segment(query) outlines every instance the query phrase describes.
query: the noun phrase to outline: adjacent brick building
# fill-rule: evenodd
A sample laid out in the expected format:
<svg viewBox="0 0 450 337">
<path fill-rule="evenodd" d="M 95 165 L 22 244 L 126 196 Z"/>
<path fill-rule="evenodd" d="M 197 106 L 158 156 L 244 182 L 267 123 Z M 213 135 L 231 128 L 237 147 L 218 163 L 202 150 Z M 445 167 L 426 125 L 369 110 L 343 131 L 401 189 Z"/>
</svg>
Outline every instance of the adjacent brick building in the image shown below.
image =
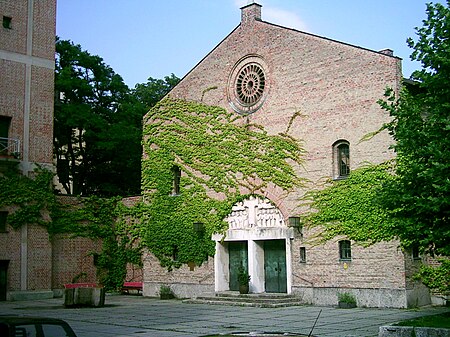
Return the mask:
<svg viewBox="0 0 450 337">
<path fill-rule="evenodd" d="M 247 116 L 248 122 L 261 125 L 271 134 L 283 133 L 294 112 L 300 111 L 304 117 L 294 121 L 288 134 L 303 141 L 307 152 L 305 165 L 297 173 L 313 182 L 320 182 L 322 178 L 344 179 L 350 171 L 366 162 L 379 163 L 394 157 L 389 147 L 393 141 L 387 133 L 381 133 L 370 141 L 360 142 L 363 136 L 378 129 L 384 123 L 389 121 L 389 115 L 377 103 L 388 86 L 398 92 L 402 82 L 401 59 L 394 56 L 391 50 L 375 51 L 269 23 L 261 19 L 261 5 L 253 3 L 242 8 L 241 23 L 190 71 L 170 93 L 171 97 L 220 106 L 231 112 Z M 144 295 L 155 296 L 161 283 L 169 283 L 180 297 L 191 297 L 203 293 L 233 290 L 232 274 L 236 273 L 233 258 L 242 253 L 251 276 L 250 289 L 253 293 L 276 292 L 295 294 L 306 303 L 322 305 L 333 305 L 337 303 L 337 293 L 347 291 L 357 296 L 358 305 L 372 307 L 404 307 L 429 303 L 429 295 L 409 279 L 409 267 L 415 263 L 411 256 L 402 250 L 398 242 L 380 243 L 365 249 L 341 237 L 320 246 L 313 246 L 307 241 L 313 234 L 296 226 L 297 218 L 302 211 L 297 201 L 307 190 L 299 189 L 286 195 L 270 189 L 259 197 L 251 198 L 234 207 L 227 220 L 230 226 L 226 234 L 213 236 L 216 241 L 216 255 L 206 263 L 194 269 L 185 266 L 167 273 L 150 253 L 144 257 Z M 278 264 L 275 268 L 271 265 L 274 260 Z"/>
<path fill-rule="evenodd" d="M 32 172 L 38 166 L 54 171 L 53 160 L 53 130 L 56 6 L 56 0 L 1 0 L 0 5 L 0 19 L 3 23 L 0 27 L 0 174 L 10 167 L 17 167 L 20 173 L 32 177 Z M 35 224 L 24 225 L 17 229 L 12 228 L 6 221 L 8 212 L 13 212 L 14 208 L 0 207 L 0 300 L 12 300 L 46 298 L 60 295 L 64 284 L 76 281 L 85 281 L 95 283 L 97 276 L 92 253 L 101 252 L 101 241 L 87 238 L 74 238 L 69 234 L 56 234 L 50 237 L 46 227 Z M 79 199 L 68 196 L 59 196 L 59 202 L 77 207 Z M 140 271 L 131 269 L 127 279 L 140 278 Z M 130 203 L 132 199 L 123 201 Z"/>
</svg>

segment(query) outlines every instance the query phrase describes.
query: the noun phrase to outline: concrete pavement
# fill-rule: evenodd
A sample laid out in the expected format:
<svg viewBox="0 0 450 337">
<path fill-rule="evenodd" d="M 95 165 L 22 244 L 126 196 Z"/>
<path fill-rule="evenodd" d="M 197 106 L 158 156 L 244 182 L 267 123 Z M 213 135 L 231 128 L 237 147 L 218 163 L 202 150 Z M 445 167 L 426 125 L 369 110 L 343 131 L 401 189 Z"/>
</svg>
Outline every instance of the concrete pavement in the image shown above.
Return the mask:
<svg viewBox="0 0 450 337">
<path fill-rule="evenodd" d="M 66 320 L 80 337 L 132 336 L 153 337 L 188 337 L 237 332 L 247 332 L 252 331 L 269 332 L 300 333 L 308 335 L 319 313 L 319 318 L 313 332 L 313 336 L 326 337 L 342 337 L 346 336 L 365 337 L 377 336 L 379 326 L 406 319 L 449 311 L 449 308 L 424 308 L 417 310 L 385 309 L 367 309 L 363 308 L 341 309 L 329 307 L 300 306 L 281 308 L 262 308 L 192 304 L 187 304 L 177 300 L 162 300 L 137 296 L 107 295 L 104 308 L 63 308 L 63 298 L 36 301 L 0 302 L 0 315 L 14 314 L 15 315 L 42 316 L 60 318 Z"/>
</svg>

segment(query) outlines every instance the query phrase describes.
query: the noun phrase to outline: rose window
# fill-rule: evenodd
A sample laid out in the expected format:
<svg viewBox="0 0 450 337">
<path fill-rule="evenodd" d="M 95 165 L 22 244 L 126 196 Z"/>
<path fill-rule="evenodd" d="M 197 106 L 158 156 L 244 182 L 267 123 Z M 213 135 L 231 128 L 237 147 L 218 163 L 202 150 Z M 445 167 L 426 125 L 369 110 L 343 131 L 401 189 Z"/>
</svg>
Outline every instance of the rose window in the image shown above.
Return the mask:
<svg viewBox="0 0 450 337">
<path fill-rule="evenodd" d="M 239 73 L 236 79 L 236 93 L 237 97 L 241 104 L 246 106 L 250 106 L 254 104 L 260 100 L 264 91 L 265 83 L 265 76 L 263 70 L 258 64 L 252 63 L 245 65 Z"/>
</svg>

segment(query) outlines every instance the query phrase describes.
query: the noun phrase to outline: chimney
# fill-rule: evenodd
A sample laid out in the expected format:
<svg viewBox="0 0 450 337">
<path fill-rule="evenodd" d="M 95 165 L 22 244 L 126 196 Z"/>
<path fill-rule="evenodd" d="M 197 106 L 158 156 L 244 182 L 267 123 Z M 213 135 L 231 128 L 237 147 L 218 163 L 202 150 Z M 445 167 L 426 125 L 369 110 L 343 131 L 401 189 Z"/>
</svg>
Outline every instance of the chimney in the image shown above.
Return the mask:
<svg viewBox="0 0 450 337">
<path fill-rule="evenodd" d="M 247 5 L 243 7 L 241 7 L 241 25 L 251 25 L 256 20 L 260 21 L 261 19 L 261 8 L 262 6 L 258 4 L 253 2 L 253 3 Z"/>
<path fill-rule="evenodd" d="M 394 53 L 392 49 L 382 49 L 384 50 L 380 50 L 379 52 L 386 55 L 390 56 L 394 56 Z"/>
</svg>

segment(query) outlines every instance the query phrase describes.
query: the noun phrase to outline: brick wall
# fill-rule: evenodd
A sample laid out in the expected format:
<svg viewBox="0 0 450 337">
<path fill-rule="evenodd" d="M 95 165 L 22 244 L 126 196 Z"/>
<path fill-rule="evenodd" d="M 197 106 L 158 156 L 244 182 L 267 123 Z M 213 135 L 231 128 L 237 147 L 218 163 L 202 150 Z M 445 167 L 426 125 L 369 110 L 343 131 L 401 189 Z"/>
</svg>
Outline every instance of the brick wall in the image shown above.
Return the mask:
<svg viewBox="0 0 450 337">
<path fill-rule="evenodd" d="M 204 90 L 216 86 L 218 89 L 207 91 L 202 100 L 207 104 L 220 106 L 230 111 L 234 111 L 229 103 L 230 89 L 233 85 L 232 74 L 235 66 L 245 58 L 254 59 L 263 67 L 266 81 L 264 103 L 260 109 L 248 116 L 249 122 L 262 125 L 271 134 L 285 132 L 289 121 L 295 112 L 300 111 L 302 116 L 294 121 L 288 133 L 292 136 L 303 141 L 307 151 L 305 166 L 297 166 L 297 174 L 310 180 L 312 187 L 324 178 L 331 178 L 333 174 L 333 144 L 339 140 L 346 140 L 350 145 L 350 165 L 353 169 L 367 162 L 378 163 L 394 157 L 389 147 L 393 141 L 385 131 L 368 142 L 359 142 L 364 135 L 377 130 L 389 119 L 389 115 L 379 107 L 376 101 L 382 98 L 386 87 L 391 87 L 398 92 L 401 81 L 401 59 L 392 56 L 271 24 L 249 18 L 260 13 L 248 11 L 243 17 L 243 24 L 239 26 L 189 72 L 170 93 L 171 97 L 200 101 Z M 340 260 L 337 240 L 317 247 L 308 243 L 309 236 L 306 232 L 304 237 L 297 236 L 292 243 L 293 286 L 312 286 L 316 287 L 405 289 L 405 264 L 403 252 L 399 248 L 398 242 L 382 243 L 366 248 L 352 244 L 352 261 L 344 265 Z M 307 189 L 298 189 L 286 195 L 276 188 L 270 187 L 263 192 L 276 204 L 286 218 L 301 212 L 298 201 Z M 166 280 L 154 271 L 156 262 L 151 263 L 152 272 L 147 270 L 153 257 L 147 257 L 144 269 L 144 279 L 158 282 L 180 280 L 196 282 L 196 274 L 179 271 L 168 273 Z M 299 246 L 306 247 L 307 263 L 299 264 Z M 213 271 L 213 265 L 205 265 L 205 275 Z"/>
<path fill-rule="evenodd" d="M 32 83 L 30 115 L 30 133 L 29 158 L 31 162 L 47 163 L 51 164 L 53 161 L 53 105 L 54 95 L 53 91 L 54 85 L 54 70 L 38 67 L 32 67 Z"/>
<path fill-rule="evenodd" d="M 10 29 L 0 27 L 1 31 L 0 38 L 0 49 L 6 51 L 24 54 L 26 53 L 27 20 L 26 19 L 28 11 L 28 0 L 2 0 L 0 3 L 0 16 L 1 20 L 5 16 L 12 18 L 11 23 L 12 28 Z"/>
<path fill-rule="evenodd" d="M 23 144 L 23 128 L 24 122 L 23 118 L 24 104 L 24 96 L 17 93 L 24 93 L 25 85 L 25 65 L 12 61 L 0 59 L 0 115 L 12 117 L 9 133 L 9 137 L 20 139 Z"/>
<path fill-rule="evenodd" d="M 21 140 L 21 153 L 25 153 L 25 149 L 29 149 L 29 158 L 21 158 L 33 162 L 52 164 L 53 158 L 52 154 L 54 79 L 55 30 L 56 24 L 56 0 L 39 1 L 35 0 L 6 0 L 0 2 L 0 19 L 6 16 L 11 18 L 11 29 L 0 26 L 0 79 L 0 115 L 12 117 L 9 137 Z M 27 127 L 29 121 L 29 143 L 26 141 Z M 29 120 L 23 120 L 29 110 Z M 30 89 L 27 97 L 27 84 Z M 27 66 L 30 71 L 27 75 Z M 26 162 L 24 167 L 29 167 Z M 27 29 L 30 24 L 31 30 Z"/>
<path fill-rule="evenodd" d="M 28 225 L 27 228 L 28 233 L 27 234 L 28 241 L 27 242 L 27 268 L 28 272 L 27 283 L 27 290 L 35 290 L 50 289 L 52 272 L 52 247 L 46 227 L 35 225 Z"/>
<path fill-rule="evenodd" d="M 55 18 L 56 18 L 56 0 L 35 1 L 33 9 L 34 18 L 33 35 L 33 56 L 41 57 L 47 59 L 54 59 L 55 53 L 55 46 L 56 24 Z"/>
<path fill-rule="evenodd" d="M 70 235 L 56 235 L 52 241 L 52 262 L 53 270 L 51 284 L 52 289 L 59 289 L 63 288 L 63 284 L 72 283 L 74 278 L 78 277 L 78 282 L 88 282 L 95 283 L 97 282 L 96 271 L 93 261 L 93 257 L 91 253 L 100 252 L 101 248 L 101 242 L 91 240 L 87 238 L 71 238 Z"/>
</svg>

